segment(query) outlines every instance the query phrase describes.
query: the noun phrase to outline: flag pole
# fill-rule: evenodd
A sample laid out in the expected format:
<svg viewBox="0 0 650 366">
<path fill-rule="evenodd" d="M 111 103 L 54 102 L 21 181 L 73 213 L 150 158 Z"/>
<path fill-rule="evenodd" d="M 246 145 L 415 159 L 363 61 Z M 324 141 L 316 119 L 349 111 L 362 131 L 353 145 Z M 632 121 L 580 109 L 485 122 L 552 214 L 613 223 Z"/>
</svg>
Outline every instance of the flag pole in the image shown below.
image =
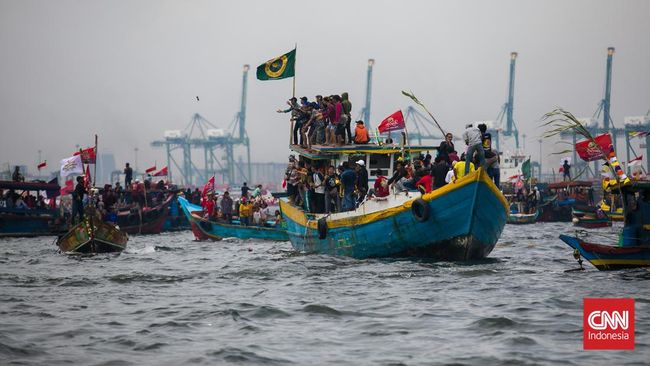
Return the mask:
<svg viewBox="0 0 650 366">
<path fill-rule="evenodd" d="M 92 181 L 93 186 L 95 186 L 96 180 L 97 160 L 98 154 L 97 145 L 98 147 L 98 136 L 99 135 L 95 134 L 95 161 L 93 175 L 93 183 Z"/>
<path fill-rule="evenodd" d="M 295 94 L 296 88 L 296 76 L 295 63 L 295 59 L 294 62 L 294 75 L 292 79 L 293 79 L 292 96 L 293 97 L 295 98 L 296 92 Z M 294 46 L 294 52 L 297 57 L 297 41 Z"/>
</svg>

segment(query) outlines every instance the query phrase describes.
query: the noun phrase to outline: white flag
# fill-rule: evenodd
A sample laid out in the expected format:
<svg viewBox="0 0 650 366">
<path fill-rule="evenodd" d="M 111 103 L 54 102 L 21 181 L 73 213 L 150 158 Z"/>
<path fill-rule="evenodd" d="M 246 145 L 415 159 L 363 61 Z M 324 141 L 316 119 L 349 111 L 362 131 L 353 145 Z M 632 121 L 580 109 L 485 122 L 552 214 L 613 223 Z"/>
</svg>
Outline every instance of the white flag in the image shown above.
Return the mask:
<svg viewBox="0 0 650 366">
<path fill-rule="evenodd" d="M 61 162 L 60 174 L 62 178 L 64 178 L 71 174 L 82 174 L 84 173 L 82 160 L 81 155 L 77 155 L 69 158 L 62 159 Z"/>
</svg>

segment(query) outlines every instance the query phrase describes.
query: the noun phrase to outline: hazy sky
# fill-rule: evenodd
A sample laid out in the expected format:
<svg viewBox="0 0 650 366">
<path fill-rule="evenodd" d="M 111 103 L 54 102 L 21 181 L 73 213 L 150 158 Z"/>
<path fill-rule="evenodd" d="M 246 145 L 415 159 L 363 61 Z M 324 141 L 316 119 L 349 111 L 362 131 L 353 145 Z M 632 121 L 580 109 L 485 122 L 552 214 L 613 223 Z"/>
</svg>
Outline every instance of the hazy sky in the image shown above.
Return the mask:
<svg viewBox="0 0 650 366">
<path fill-rule="evenodd" d="M 297 96 L 350 92 L 355 117 L 364 103 L 367 58 L 376 59 L 373 84 L 372 125 L 396 110 L 410 105 L 400 90 L 412 90 L 431 110 L 445 128 L 460 134 L 466 122 L 494 119 L 506 99 L 510 51 L 518 51 L 514 115 L 521 132 L 528 135 L 526 146 L 535 159 L 538 155 L 539 117 L 559 105 L 580 116 L 591 116 L 603 94 L 607 46 L 616 46 L 612 93 L 612 117 L 620 126 L 624 116 L 643 115 L 650 109 L 650 1 L 325 1 L 50 1 L 0 0 L 0 125 L 0 162 L 35 164 L 39 148 L 52 167 L 60 159 L 70 155 L 76 144 L 91 145 L 94 132 L 100 135 L 100 150 L 115 152 L 118 167 L 134 159 L 134 147 L 139 147 L 139 168 L 164 161 L 164 151 L 150 147 L 151 140 L 162 139 L 164 130 L 185 128 L 194 112 L 225 129 L 239 110 L 242 64 L 250 64 L 247 122 L 254 162 L 286 161 L 288 130 L 287 115 L 274 113 L 291 94 L 291 80 L 255 81 L 254 68 L 265 60 L 291 50 L 297 41 Z"/>
</svg>

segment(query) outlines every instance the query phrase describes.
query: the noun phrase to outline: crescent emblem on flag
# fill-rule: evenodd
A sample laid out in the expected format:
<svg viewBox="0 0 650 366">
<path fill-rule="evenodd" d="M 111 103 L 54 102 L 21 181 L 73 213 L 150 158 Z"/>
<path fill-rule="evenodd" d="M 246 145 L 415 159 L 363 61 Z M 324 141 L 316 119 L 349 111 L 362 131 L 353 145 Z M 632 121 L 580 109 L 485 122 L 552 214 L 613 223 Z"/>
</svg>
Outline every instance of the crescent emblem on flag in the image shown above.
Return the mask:
<svg viewBox="0 0 650 366">
<path fill-rule="evenodd" d="M 288 57 L 285 55 L 280 56 L 280 57 L 267 61 L 265 65 L 265 72 L 269 77 L 274 78 L 281 76 L 284 72 L 286 68 L 288 61 Z"/>
</svg>

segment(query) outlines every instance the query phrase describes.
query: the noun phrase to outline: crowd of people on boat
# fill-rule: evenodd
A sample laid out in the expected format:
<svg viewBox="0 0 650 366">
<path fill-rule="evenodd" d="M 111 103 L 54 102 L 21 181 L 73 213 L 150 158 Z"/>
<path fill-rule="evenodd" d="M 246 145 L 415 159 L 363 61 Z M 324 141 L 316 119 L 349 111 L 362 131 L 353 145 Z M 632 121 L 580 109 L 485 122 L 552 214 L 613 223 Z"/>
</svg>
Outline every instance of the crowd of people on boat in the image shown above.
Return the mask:
<svg viewBox="0 0 650 366">
<path fill-rule="evenodd" d="M 391 191 L 398 192 L 419 190 L 424 194 L 456 181 L 475 170 L 477 166 L 483 166 L 495 185 L 500 186 L 499 152 L 492 148 L 491 137 L 484 123 L 475 127 L 471 124 L 466 126 L 463 138 L 467 146 L 467 152 L 459 156 L 454 145 L 452 134 L 448 132 L 438 148 L 438 155 L 434 158 L 429 154 L 421 154 L 412 158 L 406 152 L 396 160 L 394 173 L 390 177 L 384 176 L 384 171 L 378 168 L 372 172 L 375 180 L 373 187 L 369 187 L 369 173 L 366 168 L 366 162 L 362 159 L 344 161 L 338 166 L 329 165 L 329 161 L 298 159 L 292 154 L 289 158 L 289 163 L 285 172 L 286 189 L 290 202 L 311 213 L 333 213 L 354 210 L 366 199 L 383 199 L 389 195 Z"/>
<path fill-rule="evenodd" d="M 185 196 L 190 202 L 203 208 L 203 217 L 208 220 L 232 224 L 239 222 L 240 225 L 247 226 L 253 225 L 258 226 L 275 227 L 280 223 L 281 219 L 280 211 L 276 210 L 272 215 L 270 212 L 270 204 L 273 203 L 273 199 L 263 188 L 261 184 L 252 189 L 244 182 L 241 188 L 241 194 L 239 198 L 233 199 L 228 189 L 220 196 L 218 192 L 212 191 L 206 193 L 205 196 L 197 187 L 193 192 L 189 189 L 185 192 Z"/>
<path fill-rule="evenodd" d="M 307 147 L 314 145 L 337 146 L 348 144 L 367 144 L 371 139 L 363 120 L 356 120 L 353 136 L 352 131 L 352 120 L 351 113 L 352 105 L 348 93 L 344 92 L 340 95 L 333 95 L 327 96 L 317 95 L 313 101 L 304 96 L 300 98 L 300 104 L 297 98 L 293 97 L 287 101 L 288 109 L 278 109 L 277 113 L 291 113 L 290 119 L 293 123 L 292 144 Z"/>
</svg>

